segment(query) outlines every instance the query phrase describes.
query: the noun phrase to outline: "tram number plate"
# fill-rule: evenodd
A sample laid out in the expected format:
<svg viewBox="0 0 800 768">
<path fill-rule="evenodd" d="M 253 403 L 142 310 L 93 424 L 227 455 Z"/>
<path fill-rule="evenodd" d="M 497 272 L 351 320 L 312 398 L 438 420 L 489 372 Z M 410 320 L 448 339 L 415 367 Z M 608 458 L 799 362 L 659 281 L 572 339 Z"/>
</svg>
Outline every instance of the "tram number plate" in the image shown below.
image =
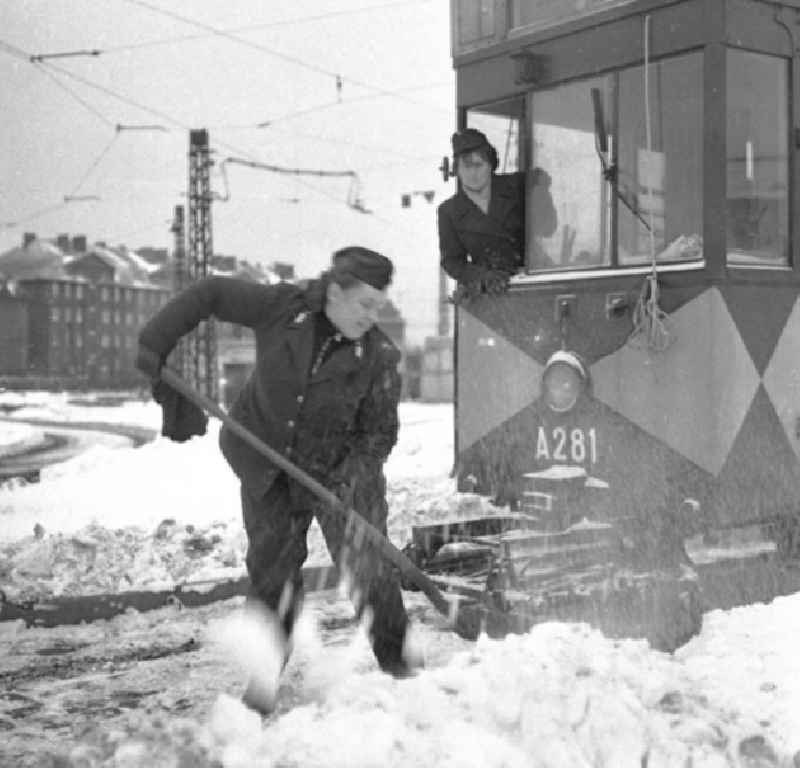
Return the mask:
<svg viewBox="0 0 800 768">
<path fill-rule="evenodd" d="M 594 427 L 587 429 L 575 427 L 571 428 L 560 426 L 553 428 L 539 426 L 536 447 L 535 457 L 537 461 L 573 462 L 577 464 L 596 463 L 598 458 L 598 443 L 597 432 Z"/>
</svg>

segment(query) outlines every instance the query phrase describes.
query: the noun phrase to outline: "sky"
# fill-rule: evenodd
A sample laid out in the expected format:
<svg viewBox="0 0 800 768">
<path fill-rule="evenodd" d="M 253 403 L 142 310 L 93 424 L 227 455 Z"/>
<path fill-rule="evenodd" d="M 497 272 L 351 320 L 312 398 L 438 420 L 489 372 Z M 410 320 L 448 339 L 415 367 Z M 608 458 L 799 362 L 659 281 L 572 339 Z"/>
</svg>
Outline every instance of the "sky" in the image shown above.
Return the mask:
<svg viewBox="0 0 800 768">
<path fill-rule="evenodd" d="M 176 692 L 165 689 L 148 709 L 130 712 L 126 728 L 108 723 L 103 742 L 107 765 L 146 766 L 168 763 L 187 742 L 206 747 L 210 759 L 192 765 L 234 768 L 287 765 L 332 768 L 406 767 L 435 768 L 671 768 L 747 768 L 795 765 L 800 744 L 800 660 L 796 647 L 800 624 L 800 594 L 705 615 L 701 633 L 671 655 L 652 650 L 644 640 L 611 640 L 583 624 L 543 623 L 524 635 L 471 643 L 429 624 L 414 623 L 413 639 L 427 666 L 414 679 L 400 682 L 377 672 L 362 631 L 343 643 L 325 643 L 316 623 L 323 604 L 313 603 L 298 627 L 296 647 L 277 696 L 292 702 L 264 723 L 232 696 L 230 662 L 256 658 L 242 617 L 234 607 L 228 616 L 196 620 L 197 662 Z M 40 483 L 0 485 L 0 555 L 5 571 L 3 587 L 13 600 L 22 588 L 87 594 L 114 588 L 162 588 L 170 581 L 243 573 L 243 546 L 235 484 L 216 447 L 218 423 L 212 420 L 208 435 L 179 445 L 162 438 L 140 448 L 101 448 L 44 471 Z M 392 540 L 401 545 L 407 538 L 411 523 L 488 510 L 477 496 L 456 493 L 448 472 L 452 449 L 452 407 L 446 404 L 402 403 L 400 439 L 386 466 Z M 181 637 L 194 612 L 173 607 L 81 626 L 49 629 L 0 626 L 0 661 L 62 644 L 91 651 L 102 638 L 115 638 L 120 648 L 135 633 L 155 632 L 164 643 Z M 19 417 L 157 425 L 160 413 L 153 402 L 130 403 L 115 409 L 70 404 L 66 395 L 0 393 L 0 402 L 26 406 L 14 413 Z M 205 714 L 170 715 L 169 701 L 207 693 L 218 690 Z M 185 554 L 186 524 L 194 525 L 191 536 L 215 537 L 216 546 L 202 557 Z M 20 427 L 0 442 L 35 441 L 37 432 Z M 48 693 L 48 707 L 60 706 L 68 680 Z M 82 754 L 55 729 L 52 744 Z M 168 516 L 177 522 L 155 536 L 156 525 Z M 319 539 L 310 543 L 311 560 L 323 556 Z M 31 534 L 34 521 L 46 529 L 39 540 Z M 0 752 L 19 737 L 10 729 Z M 42 680 L 24 695 L 48 689 Z M 0 701 L 0 715 L 16 703 Z M 92 727 L 104 733 L 100 717 Z"/>
<path fill-rule="evenodd" d="M 391 295 L 407 319 L 409 336 L 416 343 L 435 331 L 439 275 L 434 206 L 454 191 L 452 180 L 445 184 L 438 169 L 455 123 L 454 75 L 450 57 L 449 4 L 443 0 L 296 0 L 292 3 L 195 0 L 6 0 L 0 4 L 0 147 L 0 253 L 19 244 L 25 231 L 53 238 L 59 233 L 80 234 L 115 245 L 172 247 L 170 225 L 175 205 L 185 205 L 189 129 L 207 128 L 213 152 L 212 189 L 221 197 L 211 205 L 214 251 L 266 264 L 276 260 L 293 262 L 300 277 L 312 276 L 325 267 L 334 249 L 355 242 L 381 250 L 395 261 L 397 272 Z M 229 158 L 290 168 L 357 172 L 365 214 L 347 206 L 350 178 L 277 174 L 223 161 Z M 30 61 L 30 56 L 98 50 L 99 54 Z M 412 193 L 412 206 L 401 208 L 401 195 Z M 433 204 L 413 192 L 435 191 Z"/>
</svg>

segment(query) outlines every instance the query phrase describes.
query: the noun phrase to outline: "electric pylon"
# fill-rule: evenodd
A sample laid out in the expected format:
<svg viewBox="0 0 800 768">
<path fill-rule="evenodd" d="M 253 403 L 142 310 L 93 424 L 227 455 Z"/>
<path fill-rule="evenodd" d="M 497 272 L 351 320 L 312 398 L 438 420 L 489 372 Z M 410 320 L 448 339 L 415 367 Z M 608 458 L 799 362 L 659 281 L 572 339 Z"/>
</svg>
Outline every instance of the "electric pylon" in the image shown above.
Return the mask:
<svg viewBox="0 0 800 768">
<path fill-rule="evenodd" d="M 208 131 L 204 129 L 190 130 L 188 165 L 188 226 L 186 232 L 186 277 L 189 283 L 198 280 L 208 275 L 213 254 L 212 231 L 210 169 L 213 163 L 210 157 L 210 152 Z M 189 338 L 189 342 L 183 362 L 182 371 L 189 383 L 212 400 L 218 401 L 217 339 L 214 319 L 201 322 Z"/>
</svg>

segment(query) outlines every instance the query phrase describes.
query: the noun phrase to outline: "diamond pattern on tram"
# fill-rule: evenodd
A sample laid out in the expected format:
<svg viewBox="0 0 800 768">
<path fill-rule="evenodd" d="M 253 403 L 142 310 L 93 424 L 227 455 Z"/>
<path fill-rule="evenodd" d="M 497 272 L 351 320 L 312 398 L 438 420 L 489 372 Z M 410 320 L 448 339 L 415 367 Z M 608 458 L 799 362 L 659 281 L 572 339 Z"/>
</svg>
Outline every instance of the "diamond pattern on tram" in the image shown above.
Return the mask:
<svg viewBox="0 0 800 768">
<path fill-rule="evenodd" d="M 599 517 L 638 517 L 645 510 L 676 507 L 687 495 L 697 498 L 704 507 L 713 486 L 713 478 L 697 465 L 598 400 L 587 398 L 570 414 L 567 433 L 576 427 L 586 435 L 592 427 L 596 428 L 596 454 L 587 450 L 584 462 L 577 462 L 571 457 L 559 457 L 552 452 L 556 444 L 548 437 L 550 455 L 541 455 L 541 429 L 550 436 L 549 412 L 539 401 L 524 408 L 510 421 L 492 430 L 459 455 L 463 471 L 475 475 L 482 483 L 482 492 L 492 493 L 501 488 L 521 499 L 527 487 L 524 474 L 544 469 L 555 463 L 581 464 L 590 475 L 608 483 L 610 492 L 593 492 L 591 513 Z"/>
<path fill-rule="evenodd" d="M 763 375 L 797 298 L 797 288 L 789 285 L 747 285 L 726 285 L 722 287 L 723 297 L 744 342 L 759 373 Z"/>
<path fill-rule="evenodd" d="M 591 366 L 595 397 L 708 472 L 716 475 L 722 468 L 759 385 L 758 373 L 718 288 L 710 288 L 671 314 L 672 331 L 676 339 L 665 352 L 653 352 L 627 345 Z M 698 381 L 707 381 L 707 387 L 698 388 Z M 692 339 L 690 344 L 681 343 L 681 339 Z"/>
<path fill-rule="evenodd" d="M 468 350 L 465 354 L 458 354 L 458 399 L 459 451 L 463 451 L 490 431 L 536 399 L 539 395 L 540 380 L 543 366 L 465 310 L 459 310 L 458 342 L 460 350 Z"/>
<path fill-rule="evenodd" d="M 800 485 L 800 469 L 792 446 L 783 433 L 771 401 L 764 388 L 760 386 L 717 481 L 717 487 L 710 511 L 714 520 L 721 522 L 742 522 L 770 516 L 782 510 L 797 510 Z M 738 511 L 739 519 L 730 519 L 733 511 Z"/>
<path fill-rule="evenodd" d="M 800 428 L 800 299 L 795 304 L 776 345 L 771 359 L 763 376 L 763 383 L 776 412 L 783 429 L 794 452 L 800 459 L 800 438 L 797 433 Z"/>
</svg>

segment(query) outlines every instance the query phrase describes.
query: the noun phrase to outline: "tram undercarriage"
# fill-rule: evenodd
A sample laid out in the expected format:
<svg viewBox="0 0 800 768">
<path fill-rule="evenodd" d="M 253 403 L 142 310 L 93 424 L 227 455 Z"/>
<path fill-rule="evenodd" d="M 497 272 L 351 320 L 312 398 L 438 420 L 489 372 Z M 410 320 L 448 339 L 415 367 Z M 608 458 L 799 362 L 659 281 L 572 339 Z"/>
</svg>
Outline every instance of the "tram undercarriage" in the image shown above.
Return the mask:
<svg viewBox="0 0 800 768">
<path fill-rule="evenodd" d="M 533 625 L 548 621 L 586 622 L 612 638 L 645 638 L 653 647 L 670 653 L 698 633 L 705 611 L 761 601 L 800 590 L 800 557 L 776 543 L 785 540 L 787 519 L 714 530 L 698 517 L 696 504 L 686 503 L 658 531 L 648 531 L 638 522 L 592 518 L 592 498 L 610 489 L 595 479 L 569 469 L 557 467 L 531 480 L 527 501 L 519 512 L 501 511 L 414 527 L 406 553 L 448 594 L 454 597 L 461 612 L 478 614 L 489 637 L 529 631 Z"/>
</svg>

